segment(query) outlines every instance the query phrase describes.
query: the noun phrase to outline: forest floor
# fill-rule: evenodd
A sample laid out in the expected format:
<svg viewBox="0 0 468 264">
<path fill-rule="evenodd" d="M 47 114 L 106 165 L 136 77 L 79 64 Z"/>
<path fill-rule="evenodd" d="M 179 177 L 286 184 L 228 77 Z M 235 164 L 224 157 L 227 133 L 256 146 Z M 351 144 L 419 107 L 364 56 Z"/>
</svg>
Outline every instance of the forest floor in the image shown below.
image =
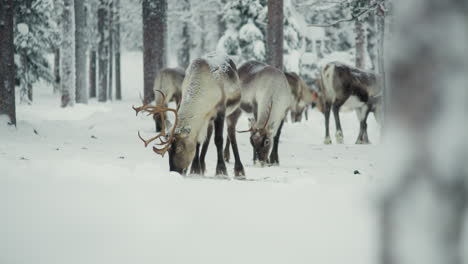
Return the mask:
<svg viewBox="0 0 468 264">
<path fill-rule="evenodd" d="M 341 113 L 346 142 L 342 145 L 323 145 L 324 133 L 323 115 L 315 111 L 309 112 L 309 120 L 301 123 L 285 123 L 280 144 L 280 166 L 260 168 L 253 165 L 251 147 L 246 133 L 238 135 L 241 156 L 249 181 L 219 180 L 213 178 L 215 166 L 215 146 L 211 144 L 207 159 L 207 178 L 186 178 L 168 171 L 167 156 L 162 158 L 143 146 L 136 133 L 139 129 L 146 138 L 153 134 L 154 123 L 150 117 L 136 116 L 130 105 L 140 105 L 139 93 L 142 89 L 141 54 L 131 52 L 123 57 L 123 76 L 124 100 L 98 104 L 93 98 L 88 106 L 78 105 L 69 109 L 59 108 L 59 95 L 53 95 L 51 87 L 45 85 L 35 88 L 34 105 L 17 105 L 18 128 L 0 127 L 0 263 L 69 263 L 204 263 L 323 263 L 330 264 L 353 263 L 368 264 L 377 262 L 377 209 L 375 188 L 379 181 L 376 165 L 380 151 L 377 145 L 353 145 L 360 127 L 353 112 Z M 372 115 L 369 119 L 369 136 L 373 143 L 379 143 L 379 129 Z M 247 129 L 247 117 L 243 115 L 238 129 Z M 227 164 L 229 174 L 233 176 L 233 162 Z"/>
</svg>

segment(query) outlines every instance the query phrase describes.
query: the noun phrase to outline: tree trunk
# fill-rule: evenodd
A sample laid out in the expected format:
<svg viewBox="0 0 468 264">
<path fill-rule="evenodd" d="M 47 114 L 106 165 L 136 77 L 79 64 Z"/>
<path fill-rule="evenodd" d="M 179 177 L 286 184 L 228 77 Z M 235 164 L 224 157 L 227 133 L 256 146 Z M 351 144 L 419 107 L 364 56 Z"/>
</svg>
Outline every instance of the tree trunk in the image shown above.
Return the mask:
<svg viewBox="0 0 468 264">
<path fill-rule="evenodd" d="M 109 50 L 108 43 L 109 45 L 108 36 L 109 35 L 108 28 L 108 4 L 107 0 L 101 0 L 98 9 L 98 26 L 99 42 L 98 46 L 99 60 L 98 66 L 99 72 L 98 100 L 100 102 L 107 102 L 108 86 L 108 56 Z"/>
<path fill-rule="evenodd" d="M 388 162 L 386 167 L 392 169 L 386 177 L 395 176 L 395 180 L 391 178 L 381 205 L 381 264 L 405 264 L 414 263 L 437 264 L 461 264 L 464 253 L 462 239 L 467 222 L 465 218 L 468 204 L 468 171 L 466 163 L 468 152 L 466 133 L 468 126 L 466 120 L 468 93 L 466 86 L 468 82 L 468 55 L 466 48 L 468 37 L 468 1 L 450 0 L 429 0 L 419 1 L 397 0 L 395 4 L 395 20 L 389 73 L 391 89 L 390 98 L 390 124 L 393 135 L 389 136 L 388 152 L 404 156 Z"/>
<path fill-rule="evenodd" d="M 15 95 L 15 75 L 14 52 L 13 15 L 14 17 L 13 0 L 0 0 L 0 34 L 1 38 L 0 45 L 0 116 L 4 115 L 8 116 L 7 124 L 16 125 Z M 1 118 L 0 122 L 4 122 Z"/>
<path fill-rule="evenodd" d="M 144 52 L 143 56 L 144 66 L 144 102 L 147 103 L 151 102 L 154 98 L 153 88 L 154 80 L 158 72 L 164 67 L 166 60 L 165 56 L 166 52 L 165 44 L 166 42 L 166 16 L 167 4 L 166 0 L 142 0 L 143 18 L 143 42 Z"/>
<path fill-rule="evenodd" d="M 377 23 L 378 21 L 378 16 L 377 12 L 372 12 L 374 13 L 370 14 L 367 20 L 368 27 L 367 28 L 367 49 L 371 62 L 371 67 L 370 69 L 377 72 L 378 68 L 378 40 L 379 35 L 378 32 L 379 28 Z M 371 0 L 369 0 L 370 3 Z"/>
<path fill-rule="evenodd" d="M 96 50 L 92 49 L 90 52 L 89 72 L 89 85 L 90 89 L 89 94 L 90 94 L 90 98 L 96 98 L 96 77 L 97 73 L 96 70 L 97 58 L 97 54 Z"/>
<path fill-rule="evenodd" d="M 363 22 L 356 18 L 355 23 L 355 32 L 356 36 L 355 40 L 356 52 L 355 65 L 357 68 L 364 69 L 365 67 L 365 32 Z"/>
<path fill-rule="evenodd" d="M 177 53 L 178 57 L 178 64 L 181 68 L 186 69 L 188 66 L 190 62 L 190 54 L 191 42 L 189 30 L 189 25 L 187 21 L 182 22 L 182 33 L 181 40 L 179 44 L 179 48 Z M 182 10 L 185 14 L 190 12 L 190 4 L 189 0 L 183 0 L 182 2 L 183 6 L 182 5 Z"/>
<path fill-rule="evenodd" d="M 114 50 L 113 52 L 114 46 L 114 24 L 113 20 L 114 14 L 114 5 L 113 0 L 109 0 L 109 30 L 109 71 L 108 98 L 109 100 L 113 100 L 113 68 Z"/>
<path fill-rule="evenodd" d="M 58 47 L 54 49 L 54 84 L 53 86 L 54 90 L 54 94 L 59 92 L 60 90 L 60 47 Z"/>
<path fill-rule="evenodd" d="M 115 17 L 114 21 L 115 25 L 115 47 L 114 45 L 115 53 L 115 77 L 116 99 L 118 100 L 122 100 L 121 79 L 121 65 L 120 56 L 121 58 L 120 49 L 120 0 L 115 0 Z"/>
<path fill-rule="evenodd" d="M 85 0 L 74 0 L 75 20 L 76 29 L 75 27 L 76 60 L 76 102 L 86 104 L 88 103 L 88 95 L 86 71 L 86 55 L 87 51 L 86 30 L 86 19 Z"/>
<path fill-rule="evenodd" d="M 61 89 L 62 93 L 61 100 L 61 107 L 69 107 L 74 105 L 75 101 L 75 87 L 76 83 L 75 62 L 75 31 L 74 0 L 63 0 L 64 5 L 63 8 L 61 26 L 62 24 L 62 34 L 61 57 L 60 55 L 61 60 L 60 64 L 61 68 L 60 72 L 61 74 Z"/>
<path fill-rule="evenodd" d="M 220 0 L 220 9 L 217 16 L 218 26 L 218 40 L 223 36 L 226 30 L 226 24 L 224 20 L 223 19 L 223 10 L 226 3 L 226 1 L 224 0 Z"/>
<path fill-rule="evenodd" d="M 268 13 L 267 34 L 266 52 L 267 50 L 266 59 L 267 63 L 276 68 L 283 70 L 283 0 L 268 0 Z"/>
</svg>

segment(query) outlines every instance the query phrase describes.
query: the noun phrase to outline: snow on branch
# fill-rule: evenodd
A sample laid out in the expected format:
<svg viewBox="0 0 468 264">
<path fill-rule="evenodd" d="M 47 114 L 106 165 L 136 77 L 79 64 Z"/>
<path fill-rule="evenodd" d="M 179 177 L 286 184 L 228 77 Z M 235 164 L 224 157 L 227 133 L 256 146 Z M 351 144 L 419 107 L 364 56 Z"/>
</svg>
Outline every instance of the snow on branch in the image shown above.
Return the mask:
<svg viewBox="0 0 468 264">
<path fill-rule="evenodd" d="M 367 8 L 363 8 L 362 11 L 356 14 L 352 14 L 351 17 L 338 20 L 331 23 L 325 24 L 310 24 L 307 26 L 312 27 L 332 27 L 345 22 L 350 22 L 360 18 L 362 16 L 372 11 L 376 10 L 379 6 L 376 2 L 375 4 L 374 4 Z"/>
</svg>

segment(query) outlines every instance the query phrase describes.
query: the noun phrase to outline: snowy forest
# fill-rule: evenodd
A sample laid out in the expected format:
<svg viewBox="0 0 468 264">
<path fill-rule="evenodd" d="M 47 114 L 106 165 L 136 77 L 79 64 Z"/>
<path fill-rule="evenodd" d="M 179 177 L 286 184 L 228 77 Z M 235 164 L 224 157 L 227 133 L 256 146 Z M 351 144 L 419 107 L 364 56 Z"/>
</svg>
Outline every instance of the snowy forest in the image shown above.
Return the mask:
<svg viewBox="0 0 468 264">
<path fill-rule="evenodd" d="M 468 264 L 468 153 L 467 122 L 463 121 L 468 111 L 468 0 L 68 0 L 0 0 L 0 264 L 105 263 L 255 263 Z"/>
</svg>

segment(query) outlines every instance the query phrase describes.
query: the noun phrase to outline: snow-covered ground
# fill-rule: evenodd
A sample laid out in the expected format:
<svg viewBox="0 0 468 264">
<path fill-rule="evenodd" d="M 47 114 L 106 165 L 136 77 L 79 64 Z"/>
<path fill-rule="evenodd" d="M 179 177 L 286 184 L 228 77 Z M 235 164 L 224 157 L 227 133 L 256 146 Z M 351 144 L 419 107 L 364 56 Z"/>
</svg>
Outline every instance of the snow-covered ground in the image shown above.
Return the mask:
<svg viewBox="0 0 468 264">
<path fill-rule="evenodd" d="M 310 113 L 309 121 L 298 124 L 285 123 L 280 145 L 280 167 L 255 168 L 252 163 L 252 153 L 247 134 L 238 134 L 241 155 L 249 181 L 219 180 L 212 178 L 215 167 L 215 146 L 211 144 L 207 160 L 208 178 L 184 178 L 168 171 L 168 161 L 145 148 L 136 135 L 139 129 L 145 137 L 151 137 L 154 125 L 150 117 L 136 116 L 130 105 L 140 103 L 139 93 L 142 89 L 141 54 L 131 52 L 123 57 L 123 75 L 124 101 L 100 104 L 93 100 L 87 106 L 78 105 L 70 109 L 60 109 L 58 96 L 52 96 L 52 88 L 44 86 L 36 88 L 34 106 L 19 105 L 17 109 L 18 129 L 0 126 L 0 263 L 68 264 L 113 263 L 218 263 L 324 263 L 331 264 L 354 263 L 367 264 L 376 263 L 377 242 L 375 197 L 372 190 L 379 184 L 379 174 L 376 165 L 379 150 L 377 145 L 353 145 L 359 128 L 355 113 L 341 113 L 346 144 L 325 146 L 323 116 L 315 111 Z M 379 143 L 379 130 L 372 115 L 369 119 L 369 136 L 373 143 Z M 240 122 L 239 129 L 248 128 L 245 115 Z M 229 163 L 228 172 L 233 175 L 233 164 Z"/>
</svg>

